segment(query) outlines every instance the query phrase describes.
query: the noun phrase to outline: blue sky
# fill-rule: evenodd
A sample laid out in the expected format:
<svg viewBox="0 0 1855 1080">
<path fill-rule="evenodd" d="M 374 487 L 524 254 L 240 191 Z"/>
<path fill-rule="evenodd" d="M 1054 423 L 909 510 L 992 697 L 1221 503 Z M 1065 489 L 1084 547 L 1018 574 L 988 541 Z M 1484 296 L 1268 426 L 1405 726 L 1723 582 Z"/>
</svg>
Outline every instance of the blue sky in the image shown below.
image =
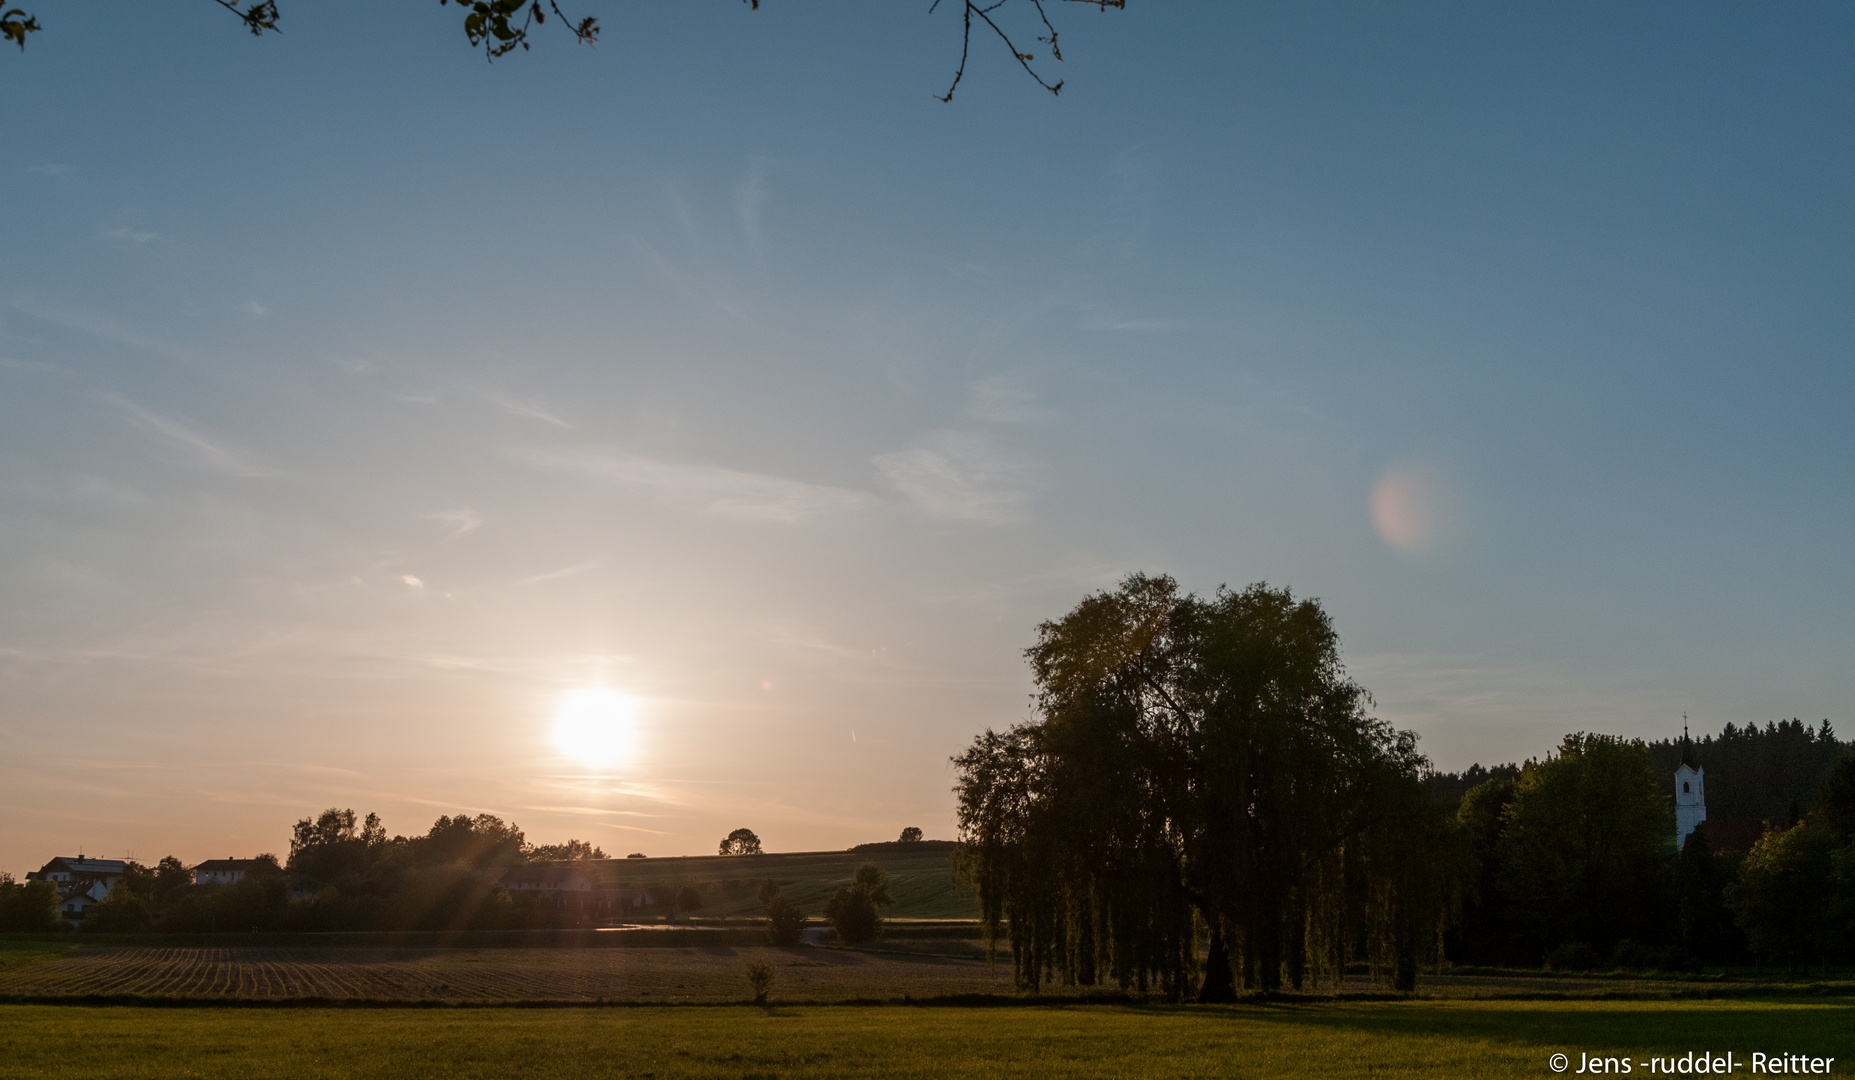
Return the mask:
<svg viewBox="0 0 1855 1080">
<path fill-rule="evenodd" d="M 916 826 L 951 836 L 948 758 L 981 729 L 1024 719 L 1030 687 L 1020 656 L 1037 623 L 1133 570 L 1170 572 L 1196 591 L 1266 579 L 1324 601 L 1354 673 L 1442 768 L 1541 754 L 1573 729 L 1645 736 L 1795 716 L 1855 731 L 1855 425 L 1851 424 L 1855 15 L 1844 5 L 1133 5 L 1130 11 L 1057 10 L 1066 88 L 1053 100 L 981 39 L 953 104 L 936 102 L 958 57 L 958 12 L 913 4 L 596 2 L 605 39 L 589 50 L 555 33 L 491 66 L 466 46 L 449 7 L 285 0 L 283 34 L 254 41 L 212 3 L 38 8 L 47 29 L 0 63 L 10 122 L 0 155 L 0 866 L 18 873 L 70 848 L 200 858 L 282 848 L 292 819 L 334 802 L 419 832 L 440 812 L 498 812 L 543 841 L 583 835 L 613 852 L 698 853 L 741 824 L 778 849 L 838 847 Z M 596 685 L 637 699 L 635 755 L 601 769 L 562 757 L 548 731 L 565 697 Z"/>
</svg>

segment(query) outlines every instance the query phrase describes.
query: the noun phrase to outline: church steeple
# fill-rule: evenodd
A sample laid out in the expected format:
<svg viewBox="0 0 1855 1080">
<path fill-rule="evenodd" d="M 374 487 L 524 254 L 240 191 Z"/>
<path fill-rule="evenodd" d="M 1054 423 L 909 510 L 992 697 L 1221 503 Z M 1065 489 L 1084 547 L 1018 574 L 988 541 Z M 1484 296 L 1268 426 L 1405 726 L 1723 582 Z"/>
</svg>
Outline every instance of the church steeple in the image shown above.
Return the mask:
<svg viewBox="0 0 1855 1080">
<path fill-rule="evenodd" d="M 1684 724 L 1680 765 L 1675 771 L 1676 844 L 1678 848 L 1684 847 L 1686 838 L 1706 819 L 1704 792 L 1704 770 L 1694 763 L 1691 737 L 1688 730 L 1687 716 L 1683 713 Z"/>
</svg>

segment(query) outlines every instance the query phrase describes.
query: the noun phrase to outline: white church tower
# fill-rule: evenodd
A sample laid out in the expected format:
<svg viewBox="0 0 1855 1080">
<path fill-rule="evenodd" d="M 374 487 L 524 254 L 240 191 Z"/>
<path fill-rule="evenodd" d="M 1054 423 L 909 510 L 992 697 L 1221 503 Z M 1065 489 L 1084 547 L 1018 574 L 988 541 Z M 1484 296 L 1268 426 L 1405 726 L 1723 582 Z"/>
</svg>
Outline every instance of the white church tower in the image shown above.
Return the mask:
<svg viewBox="0 0 1855 1080">
<path fill-rule="evenodd" d="M 1682 762 L 1675 772 L 1676 841 L 1678 849 L 1684 847 L 1686 838 L 1706 819 L 1704 789 L 1704 769 L 1695 767 L 1691 761 L 1691 743 L 1684 723 Z"/>
</svg>

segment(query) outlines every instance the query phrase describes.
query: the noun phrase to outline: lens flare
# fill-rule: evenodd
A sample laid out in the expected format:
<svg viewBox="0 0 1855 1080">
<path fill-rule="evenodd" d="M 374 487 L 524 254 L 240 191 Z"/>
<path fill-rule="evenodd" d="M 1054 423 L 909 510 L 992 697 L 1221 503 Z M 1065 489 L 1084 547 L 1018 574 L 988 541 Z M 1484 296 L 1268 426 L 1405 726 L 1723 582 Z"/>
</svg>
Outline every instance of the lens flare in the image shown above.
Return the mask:
<svg viewBox="0 0 1855 1080">
<path fill-rule="evenodd" d="M 587 688 L 568 694 L 554 720 L 553 742 L 561 752 L 588 767 L 607 768 L 622 764 L 630 759 L 634 746 L 636 722 L 639 704 L 636 698 L 601 688 Z"/>
<path fill-rule="evenodd" d="M 1391 548 L 1405 554 L 1425 554 L 1441 548 L 1459 529 L 1461 515 L 1448 487 L 1430 471 L 1415 467 L 1400 467 L 1387 472 L 1373 487 L 1370 503 L 1371 518 L 1377 534 Z"/>
</svg>

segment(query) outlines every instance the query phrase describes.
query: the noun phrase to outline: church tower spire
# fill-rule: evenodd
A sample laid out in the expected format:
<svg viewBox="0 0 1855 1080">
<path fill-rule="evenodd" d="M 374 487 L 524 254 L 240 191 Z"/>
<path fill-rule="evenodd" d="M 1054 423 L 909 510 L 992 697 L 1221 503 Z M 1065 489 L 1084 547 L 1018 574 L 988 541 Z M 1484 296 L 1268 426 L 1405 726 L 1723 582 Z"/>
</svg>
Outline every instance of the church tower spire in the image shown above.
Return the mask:
<svg viewBox="0 0 1855 1080">
<path fill-rule="evenodd" d="M 1677 820 L 1676 841 L 1678 849 L 1684 847 L 1686 839 L 1706 818 L 1704 794 L 1704 769 L 1695 765 L 1692 743 L 1688 728 L 1688 716 L 1684 713 L 1683 737 L 1680 763 L 1674 774 L 1676 815 Z"/>
</svg>

